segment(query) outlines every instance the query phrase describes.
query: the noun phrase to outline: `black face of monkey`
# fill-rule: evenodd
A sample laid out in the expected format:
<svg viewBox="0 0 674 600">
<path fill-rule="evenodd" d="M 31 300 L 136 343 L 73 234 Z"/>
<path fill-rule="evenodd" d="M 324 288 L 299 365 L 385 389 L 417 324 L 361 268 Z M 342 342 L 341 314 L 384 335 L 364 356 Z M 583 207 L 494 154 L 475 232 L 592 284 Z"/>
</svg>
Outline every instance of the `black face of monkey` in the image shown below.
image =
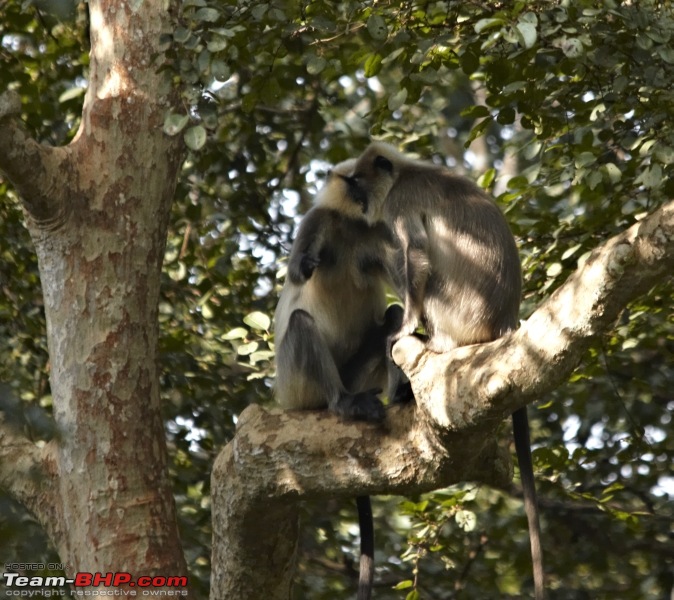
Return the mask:
<svg viewBox="0 0 674 600">
<path fill-rule="evenodd" d="M 349 176 L 339 175 L 346 182 L 348 191 L 348 196 L 361 207 L 363 213 L 366 213 L 368 208 L 368 199 L 366 191 L 360 186 L 357 176 Z"/>
</svg>

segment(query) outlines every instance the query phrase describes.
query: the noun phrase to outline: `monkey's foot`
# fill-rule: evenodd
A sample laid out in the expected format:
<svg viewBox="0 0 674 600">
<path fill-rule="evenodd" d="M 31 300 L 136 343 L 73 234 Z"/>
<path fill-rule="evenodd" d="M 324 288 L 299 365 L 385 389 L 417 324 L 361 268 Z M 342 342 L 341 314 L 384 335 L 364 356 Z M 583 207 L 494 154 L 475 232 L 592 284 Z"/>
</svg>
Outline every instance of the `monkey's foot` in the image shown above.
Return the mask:
<svg viewBox="0 0 674 600">
<path fill-rule="evenodd" d="M 346 420 L 354 420 L 372 422 L 382 422 L 385 417 L 385 413 L 384 406 L 376 395 L 380 390 L 375 389 L 354 394 L 346 393 L 342 394 L 335 404 L 329 408 L 336 414 Z"/>
<path fill-rule="evenodd" d="M 390 400 L 390 404 L 407 404 L 412 402 L 415 400 L 410 381 L 406 381 L 398 385 L 393 396 Z"/>
</svg>

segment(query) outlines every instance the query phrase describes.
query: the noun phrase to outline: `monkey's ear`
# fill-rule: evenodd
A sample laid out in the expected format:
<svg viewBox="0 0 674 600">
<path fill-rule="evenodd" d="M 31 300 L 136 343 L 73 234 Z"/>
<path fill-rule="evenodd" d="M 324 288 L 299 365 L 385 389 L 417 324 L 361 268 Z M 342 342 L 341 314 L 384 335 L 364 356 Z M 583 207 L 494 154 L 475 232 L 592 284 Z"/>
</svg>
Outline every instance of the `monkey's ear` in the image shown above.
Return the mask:
<svg viewBox="0 0 674 600">
<path fill-rule="evenodd" d="M 393 165 L 391 161 L 382 155 L 378 155 L 374 160 L 374 167 L 380 169 L 389 173 L 393 173 Z"/>
</svg>

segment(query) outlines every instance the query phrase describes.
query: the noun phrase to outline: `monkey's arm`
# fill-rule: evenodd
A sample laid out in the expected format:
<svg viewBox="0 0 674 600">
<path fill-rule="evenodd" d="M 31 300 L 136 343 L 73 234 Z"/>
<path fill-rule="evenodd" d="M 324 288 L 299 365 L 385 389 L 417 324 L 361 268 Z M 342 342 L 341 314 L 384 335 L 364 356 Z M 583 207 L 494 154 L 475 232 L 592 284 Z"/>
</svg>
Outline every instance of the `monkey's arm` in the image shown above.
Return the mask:
<svg viewBox="0 0 674 600">
<path fill-rule="evenodd" d="M 404 297 L 404 303 L 405 307 L 402 326 L 394 339 L 413 334 L 420 323 L 423 313 L 423 304 L 426 293 L 426 286 L 430 272 L 429 245 L 428 237 L 425 225 L 425 216 L 419 213 L 408 215 L 395 225 L 396 233 L 402 245 L 404 266 L 404 289 L 401 293 Z"/>
<path fill-rule="evenodd" d="M 314 271 L 320 263 L 321 253 L 330 224 L 327 221 L 327 216 L 324 211 L 314 208 L 303 219 L 296 238 L 293 244 L 288 266 L 288 277 L 293 284 L 300 285 L 310 279 Z"/>
</svg>

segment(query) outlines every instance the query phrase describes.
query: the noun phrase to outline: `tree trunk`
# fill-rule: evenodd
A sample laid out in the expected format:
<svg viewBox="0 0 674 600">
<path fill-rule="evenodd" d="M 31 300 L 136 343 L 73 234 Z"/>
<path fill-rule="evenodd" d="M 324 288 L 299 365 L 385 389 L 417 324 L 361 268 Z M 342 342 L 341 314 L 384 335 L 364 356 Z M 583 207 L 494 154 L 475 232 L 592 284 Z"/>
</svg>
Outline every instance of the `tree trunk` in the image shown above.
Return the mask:
<svg viewBox="0 0 674 600">
<path fill-rule="evenodd" d="M 153 3 L 121 3 L 110 0 L 89 1 L 92 42 L 90 76 L 80 129 L 72 143 L 63 149 L 40 146 L 28 138 L 17 119 L 12 119 L 12 95 L 5 96 L 4 120 L 0 124 L 0 164 L 22 197 L 28 226 L 37 251 L 45 304 L 51 371 L 50 376 L 56 435 L 41 454 L 33 453 L 34 461 L 10 476 L 4 469 L 0 476 L 24 500 L 42 522 L 70 573 L 125 571 L 134 575 L 187 575 L 179 541 L 174 503 L 167 471 L 167 455 L 160 403 L 156 357 L 158 290 L 170 208 L 183 152 L 179 142 L 162 134 L 163 117 L 176 100 L 168 72 L 156 73 L 159 36 L 173 27 L 169 12 Z M 27 485 L 28 470 L 41 469 L 40 476 Z"/>
</svg>

